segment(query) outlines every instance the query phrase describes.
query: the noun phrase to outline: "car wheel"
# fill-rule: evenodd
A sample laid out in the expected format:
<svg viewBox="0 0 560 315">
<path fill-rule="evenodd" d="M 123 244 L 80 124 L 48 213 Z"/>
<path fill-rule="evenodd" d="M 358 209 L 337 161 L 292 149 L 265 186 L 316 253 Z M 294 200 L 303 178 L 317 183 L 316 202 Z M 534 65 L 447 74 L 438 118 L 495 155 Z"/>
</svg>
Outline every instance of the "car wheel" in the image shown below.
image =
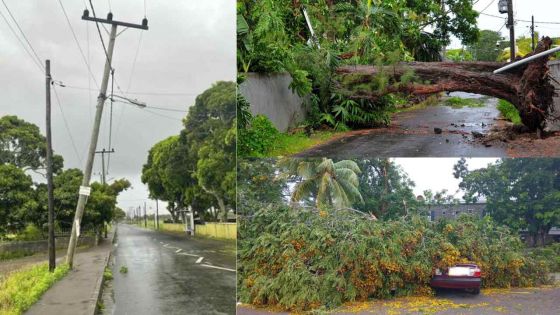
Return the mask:
<svg viewBox="0 0 560 315">
<path fill-rule="evenodd" d="M 476 295 L 480 294 L 480 288 L 476 288 L 474 289 L 469 289 L 469 292 L 474 295 Z"/>
</svg>

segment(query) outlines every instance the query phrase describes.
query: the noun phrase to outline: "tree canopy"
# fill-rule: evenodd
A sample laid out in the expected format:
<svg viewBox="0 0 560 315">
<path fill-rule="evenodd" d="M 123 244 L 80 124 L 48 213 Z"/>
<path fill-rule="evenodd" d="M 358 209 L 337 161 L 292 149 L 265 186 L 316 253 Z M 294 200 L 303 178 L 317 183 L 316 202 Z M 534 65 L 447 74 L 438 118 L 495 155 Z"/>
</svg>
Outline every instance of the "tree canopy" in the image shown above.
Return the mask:
<svg viewBox="0 0 560 315">
<path fill-rule="evenodd" d="M 154 145 L 149 152 L 147 162 L 143 167 L 142 174 L 142 181 L 148 185 L 151 197 L 169 202 L 168 208 L 173 218 L 177 220 L 177 212 L 185 209 L 189 206 L 200 215 L 205 216 L 209 214 L 208 209 L 212 206 L 216 206 L 220 211 L 220 220 L 226 221 L 228 211 L 235 208 L 235 152 L 236 130 L 235 122 L 236 108 L 236 97 L 235 82 L 218 82 L 197 97 L 194 105 L 189 108 L 188 114 L 183 121 L 184 128 L 179 135 L 170 137 Z"/>
</svg>

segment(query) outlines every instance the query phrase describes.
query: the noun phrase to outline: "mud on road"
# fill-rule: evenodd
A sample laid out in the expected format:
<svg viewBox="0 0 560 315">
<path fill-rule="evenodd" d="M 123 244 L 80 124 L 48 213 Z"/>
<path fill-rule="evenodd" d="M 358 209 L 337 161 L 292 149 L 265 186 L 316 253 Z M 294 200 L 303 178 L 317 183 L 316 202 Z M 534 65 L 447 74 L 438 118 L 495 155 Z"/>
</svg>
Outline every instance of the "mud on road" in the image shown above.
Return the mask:
<svg viewBox="0 0 560 315">
<path fill-rule="evenodd" d="M 333 140 L 300 153 L 293 157 L 322 157 L 327 156 L 337 158 L 399 157 L 522 157 L 560 156 L 560 135 L 550 135 L 545 139 L 538 139 L 536 134 L 516 134 L 507 138 L 503 137 L 492 141 L 484 141 L 486 137 L 490 137 L 497 132 L 508 128 L 509 124 L 500 117 L 500 113 L 497 109 L 498 99 L 474 94 L 455 92 L 450 95 L 465 98 L 475 98 L 481 100 L 485 106 L 481 107 L 469 107 L 455 108 L 443 105 L 446 98 L 442 100 L 441 104 L 424 108 L 397 113 L 393 115 L 391 125 L 385 128 L 352 131 L 338 136 Z"/>
</svg>

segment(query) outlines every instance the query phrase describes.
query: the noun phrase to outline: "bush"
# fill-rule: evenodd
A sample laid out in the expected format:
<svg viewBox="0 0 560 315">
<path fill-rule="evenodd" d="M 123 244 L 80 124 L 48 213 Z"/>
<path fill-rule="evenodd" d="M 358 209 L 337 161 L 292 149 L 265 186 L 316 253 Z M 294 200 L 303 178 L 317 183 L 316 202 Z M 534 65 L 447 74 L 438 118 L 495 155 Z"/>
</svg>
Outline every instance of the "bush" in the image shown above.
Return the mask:
<svg viewBox="0 0 560 315">
<path fill-rule="evenodd" d="M 506 119 L 510 121 L 516 125 L 521 125 L 522 123 L 519 113 L 515 106 L 508 102 L 504 100 L 499 100 L 497 108 L 501 113 L 504 117 Z"/>
<path fill-rule="evenodd" d="M 31 241 L 42 240 L 43 238 L 42 232 L 36 225 L 32 224 L 28 224 L 23 231 L 17 235 L 17 240 L 24 241 Z"/>
<path fill-rule="evenodd" d="M 276 141 L 280 134 L 269 119 L 263 115 L 256 115 L 251 120 L 249 125 L 245 128 L 240 128 L 238 131 L 238 142 L 237 146 L 239 155 L 243 156 L 260 157 L 264 156 L 273 149 Z"/>
<path fill-rule="evenodd" d="M 59 265 L 52 274 L 48 270 L 48 264 L 40 264 L 32 267 L 21 270 L 8 275 L 5 279 L 0 279 L 0 314 L 19 315 L 31 307 L 34 303 L 38 301 L 45 291 L 46 291 L 57 281 L 66 275 L 69 269 L 67 265 Z"/>
<path fill-rule="evenodd" d="M 530 256 L 537 261 L 542 261 L 546 263 L 552 272 L 560 272 L 560 243 L 555 243 L 545 247 L 532 249 L 530 253 Z"/>
<path fill-rule="evenodd" d="M 287 310 L 307 310 L 322 306 L 332 308 L 348 301 L 363 300 L 370 298 L 389 298 L 394 288 L 397 295 L 431 294 L 429 283 L 435 268 L 445 268 L 459 262 L 474 262 L 480 265 L 483 271 L 483 286 L 488 287 L 507 287 L 517 285 L 534 285 L 546 281 L 547 270 L 521 254 L 522 245 L 519 239 L 507 229 L 496 225 L 488 218 L 480 220 L 468 216 L 454 222 L 431 223 L 420 217 L 412 217 L 386 222 L 368 220 L 357 214 L 338 211 L 306 211 L 281 208 L 259 210 L 251 219 L 241 220 L 238 244 L 238 292 L 241 302 L 254 304 L 279 306 Z"/>
</svg>

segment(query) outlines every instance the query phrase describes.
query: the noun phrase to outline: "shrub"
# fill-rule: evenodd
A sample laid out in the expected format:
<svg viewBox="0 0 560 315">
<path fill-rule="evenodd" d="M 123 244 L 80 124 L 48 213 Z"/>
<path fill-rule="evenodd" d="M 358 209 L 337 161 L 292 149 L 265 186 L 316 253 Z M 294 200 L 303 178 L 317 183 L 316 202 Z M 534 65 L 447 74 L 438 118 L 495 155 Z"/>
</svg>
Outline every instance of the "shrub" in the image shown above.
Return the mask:
<svg viewBox="0 0 560 315">
<path fill-rule="evenodd" d="M 259 305 L 276 305 L 288 310 L 307 310 L 322 306 L 333 308 L 345 302 L 373 298 L 389 298 L 393 289 L 397 295 L 430 294 L 429 283 L 435 268 L 444 268 L 459 262 L 474 262 L 480 265 L 483 271 L 483 284 L 487 287 L 503 287 L 541 284 L 546 281 L 547 270 L 521 254 L 522 245 L 518 238 L 506 228 L 495 225 L 490 218 L 479 220 L 472 217 L 465 217 L 453 222 L 431 223 L 420 217 L 409 217 L 394 221 L 371 221 L 358 214 L 340 211 L 304 211 L 282 207 L 259 210 L 251 219 L 241 220 L 238 244 L 238 291 L 241 302 Z"/>
<path fill-rule="evenodd" d="M 48 264 L 40 264 L 32 267 L 11 273 L 4 279 L 0 279 L 0 314 L 15 314 L 19 315 L 28 309 L 57 281 L 66 275 L 69 269 L 67 265 L 59 265 L 52 274 L 48 270 Z"/>
<path fill-rule="evenodd" d="M 516 125 L 521 125 L 522 123 L 519 113 L 515 106 L 508 102 L 504 100 L 499 100 L 497 108 L 501 113 L 504 117 L 506 119 L 510 121 Z"/>
<path fill-rule="evenodd" d="M 560 272 L 560 243 L 555 243 L 545 247 L 532 249 L 530 253 L 530 256 L 537 261 L 544 261 L 553 272 Z"/>
<path fill-rule="evenodd" d="M 17 235 L 17 240 L 24 241 L 34 241 L 43 239 L 43 236 L 41 231 L 36 225 L 32 224 L 28 224 L 25 228 L 21 233 Z"/>
<path fill-rule="evenodd" d="M 237 130 L 239 137 L 237 146 L 239 156 L 245 156 L 262 157 L 268 152 L 272 150 L 276 141 L 280 134 L 269 119 L 263 115 L 256 115 L 251 119 L 250 123 L 246 128 Z"/>
</svg>

